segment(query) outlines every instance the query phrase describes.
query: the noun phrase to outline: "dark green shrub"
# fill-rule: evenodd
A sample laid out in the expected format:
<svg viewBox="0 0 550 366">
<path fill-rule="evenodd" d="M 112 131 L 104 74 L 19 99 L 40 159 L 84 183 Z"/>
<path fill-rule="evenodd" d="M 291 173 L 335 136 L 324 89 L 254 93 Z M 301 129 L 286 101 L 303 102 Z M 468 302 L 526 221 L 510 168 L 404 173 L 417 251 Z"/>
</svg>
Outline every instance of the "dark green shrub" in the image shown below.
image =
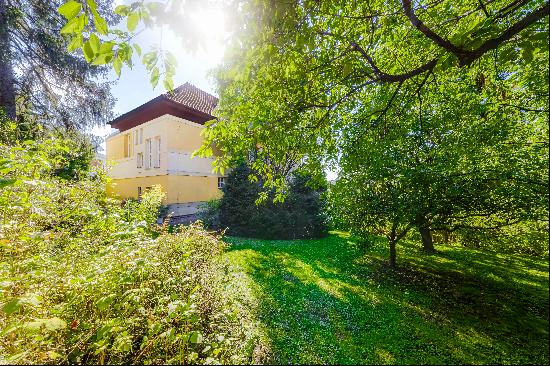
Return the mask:
<svg viewBox="0 0 550 366">
<path fill-rule="evenodd" d="M 323 203 L 320 190 L 314 190 L 307 185 L 309 178 L 304 175 L 296 173 L 292 176 L 289 185 L 289 193 L 283 203 L 273 203 L 274 193 L 269 193 L 266 201 L 257 205 L 256 201 L 262 189 L 261 182 L 250 182 L 251 169 L 245 164 L 240 164 L 231 172 L 223 189 L 224 194 L 221 200 L 219 214 L 221 228 L 228 228 L 227 235 L 271 239 L 299 239 L 324 237 L 327 233 L 324 216 L 322 211 Z"/>
<path fill-rule="evenodd" d="M 217 230 L 221 229 L 220 218 L 220 211 L 221 199 L 214 199 L 205 202 L 199 205 L 199 211 L 196 217 L 203 222 L 204 226 L 208 228 L 213 230 Z"/>
</svg>

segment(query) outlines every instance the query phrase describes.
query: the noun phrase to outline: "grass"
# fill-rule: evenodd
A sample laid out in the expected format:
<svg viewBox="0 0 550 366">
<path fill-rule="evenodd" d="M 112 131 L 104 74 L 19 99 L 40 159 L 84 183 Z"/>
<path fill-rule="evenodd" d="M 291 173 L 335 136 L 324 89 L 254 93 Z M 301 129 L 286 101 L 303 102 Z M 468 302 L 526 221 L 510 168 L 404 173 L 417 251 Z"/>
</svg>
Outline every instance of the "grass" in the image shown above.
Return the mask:
<svg viewBox="0 0 550 366">
<path fill-rule="evenodd" d="M 242 306 L 252 313 L 262 341 L 255 349 L 253 362 L 278 363 L 355 364 L 359 363 L 376 364 L 495 364 L 548 364 L 549 322 L 548 259 L 490 253 L 450 246 L 440 246 L 434 255 L 424 255 L 414 243 L 406 242 L 398 247 L 398 269 L 392 270 L 387 267 L 387 248 L 382 240 L 376 241 L 367 249 L 361 247 L 345 233 L 334 232 L 326 238 L 317 240 L 275 241 L 235 238 L 226 238 L 231 246 L 226 256 L 233 265 L 235 279 L 242 288 Z"/>
</svg>

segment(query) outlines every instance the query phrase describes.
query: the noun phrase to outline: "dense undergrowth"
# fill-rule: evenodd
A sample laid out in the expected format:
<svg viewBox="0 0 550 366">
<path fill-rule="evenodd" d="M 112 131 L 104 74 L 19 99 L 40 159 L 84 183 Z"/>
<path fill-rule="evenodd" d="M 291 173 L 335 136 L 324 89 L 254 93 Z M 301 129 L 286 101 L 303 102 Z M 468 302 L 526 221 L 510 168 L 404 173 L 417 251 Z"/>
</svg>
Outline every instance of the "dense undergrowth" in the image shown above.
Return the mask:
<svg viewBox="0 0 550 366">
<path fill-rule="evenodd" d="M 122 206 L 119 201 L 105 197 L 106 174 L 100 169 L 81 171 L 77 174 L 58 174 L 70 170 L 75 156 L 70 141 L 47 139 L 41 142 L 28 142 L 14 146 L 1 146 L 0 166 L 2 177 L 0 184 L 0 308 L 0 363 L 246 363 L 251 351 L 251 337 L 241 325 L 243 313 L 238 311 L 228 290 L 228 265 L 220 257 L 226 245 L 218 237 L 206 232 L 199 224 L 169 232 L 166 227 L 154 225 L 162 197 L 160 189 L 153 189 L 139 201 Z"/>
</svg>

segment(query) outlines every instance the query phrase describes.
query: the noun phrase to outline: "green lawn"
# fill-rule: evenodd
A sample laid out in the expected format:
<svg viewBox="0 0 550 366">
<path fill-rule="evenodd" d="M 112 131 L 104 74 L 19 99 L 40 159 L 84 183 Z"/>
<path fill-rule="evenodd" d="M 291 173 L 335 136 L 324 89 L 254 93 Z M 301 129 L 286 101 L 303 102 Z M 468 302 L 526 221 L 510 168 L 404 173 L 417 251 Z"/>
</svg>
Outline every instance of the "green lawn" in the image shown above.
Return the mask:
<svg viewBox="0 0 550 366">
<path fill-rule="evenodd" d="M 360 248 L 347 234 L 334 232 L 329 237 L 318 240 L 274 241 L 234 238 L 226 238 L 231 245 L 226 256 L 234 266 L 235 281 L 241 287 L 242 305 L 252 314 L 253 325 L 263 342 L 254 351 L 254 362 L 289 363 L 370 364 L 417 363 L 446 364 L 469 363 L 527 363 L 548 364 L 549 321 L 548 261 L 524 256 L 496 254 L 455 247 L 440 246 L 438 255 L 424 255 L 412 242 L 398 245 L 398 270 L 392 271 L 385 265 L 387 250 L 383 241 L 376 242 L 368 249 Z"/>
</svg>

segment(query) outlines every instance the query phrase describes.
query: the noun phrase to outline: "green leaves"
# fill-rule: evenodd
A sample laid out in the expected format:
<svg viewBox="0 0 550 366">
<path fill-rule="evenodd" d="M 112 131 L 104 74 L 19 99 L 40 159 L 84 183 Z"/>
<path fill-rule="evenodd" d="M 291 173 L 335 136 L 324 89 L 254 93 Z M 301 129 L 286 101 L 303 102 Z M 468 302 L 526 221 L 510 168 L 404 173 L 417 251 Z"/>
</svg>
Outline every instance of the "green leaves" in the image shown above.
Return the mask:
<svg viewBox="0 0 550 366">
<path fill-rule="evenodd" d="M 170 92 L 172 92 L 174 88 L 174 83 L 172 78 L 170 76 L 169 78 L 165 78 L 163 81 L 163 85 L 166 90 Z"/>
<path fill-rule="evenodd" d="M 87 3 L 91 10 L 95 12 L 97 12 L 97 4 L 95 0 L 87 0 Z"/>
<path fill-rule="evenodd" d="M 23 302 L 19 300 L 21 299 L 15 298 L 5 304 L 2 308 L 2 310 L 5 314 L 9 315 L 17 311 L 22 308 L 23 304 Z"/>
<path fill-rule="evenodd" d="M 69 21 L 76 17 L 80 12 L 82 8 L 81 4 L 75 1 L 71 0 L 62 5 L 58 8 L 58 12 L 65 17 Z"/>
<path fill-rule="evenodd" d="M 84 39 L 82 35 L 80 34 L 76 35 L 71 39 L 71 40 L 68 46 L 68 51 L 71 52 L 72 52 L 82 47 L 84 43 Z"/>
<path fill-rule="evenodd" d="M 531 42 L 524 42 L 522 45 L 522 56 L 526 63 L 530 63 L 533 61 L 535 49 L 533 47 Z"/>
<path fill-rule="evenodd" d="M 194 331 L 190 333 L 189 338 L 189 342 L 193 344 L 202 343 L 203 337 L 201 333 L 197 331 Z"/>
<path fill-rule="evenodd" d="M 94 18 L 94 23 L 97 31 L 101 34 L 103 35 L 107 35 L 108 33 L 108 27 L 107 23 L 104 18 L 103 18 L 96 13 L 94 13 L 93 20 Z"/>
<path fill-rule="evenodd" d="M 139 13 L 133 12 L 132 12 L 128 15 L 127 22 L 127 27 L 130 32 L 136 31 L 135 30 L 140 20 L 140 16 Z"/>
<path fill-rule="evenodd" d="M 15 184 L 17 181 L 17 179 L 1 178 L 0 179 L 0 189 L 1 189 L 8 186 Z"/>
<path fill-rule="evenodd" d="M 145 66 L 146 70 L 150 72 L 150 82 L 154 89 L 157 86 L 161 76 L 164 76 L 163 83 L 164 88 L 170 91 L 174 88 L 173 79 L 176 73 L 177 61 L 173 54 L 167 51 L 162 51 L 158 49 L 153 49 L 153 50 L 144 54 L 142 58 L 142 62 Z M 138 46 L 137 50 L 142 51 Z M 163 60 L 164 61 L 159 63 L 159 60 Z M 160 70 L 162 66 L 164 69 Z"/>
<path fill-rule="evenodd" d="M 113 48 L 115 44 L 112 42 L 106 42 L 102 44 L 101 44 L 100 48 L 97 54 L 96 53 L 96 58 L 93 62 L 94 65 L 101 65 L 108 64 L 113 58 L 114 57 Z"/>
<path fill-rule="evenodd" d="M 144 65 L 148 71 L 152 71 L 156 64 L 158 59 L 158 53 L 159 52 L 153 51 L 147 53 L 143 55 L 142 61 Z"/>
<path fill-rule="evenodd" d="M 159 67 L 154 67 L 152 70 L 150 78 L 151 85 L 152 85 L 154 89 L 158 83 L 159 78 L 160 76 L 160 72 L 158 68 Z"/>
<path fill-rule="evenodd" d="M 98 37 L 94 34 L 92 33 L 88 41 L 90 48 L 94 55 L 98 54 L 100 49 L 100 41 Z"/>
<path fill-rule="evenodd" d="M 50 331 L 65 329 L 67 325 L 65 321 L 57 317 L 46 319 L 44 321 L 45 328 Z"/>
<path fill-rule="evenodd" d="M 143 195 L 140 201 L 128 201 L 123 207 L 117 199 L 105 197 L 106 177 L 100 168 L 81 167 L 82 171 L 69 179 L 61 178 L 60 169 L 79 164 L 71 157 L 83 154 L 72 139 L 61 140 L 45 138 L 0 146 L 0 176 L 4 179 L 20 179 L 23 184 L 7 186 L 0 190 L 0 216 L 2 231 L 0 237 L 0 261 L 3 267 L 0 289 L 3 295 L 0 305 L 0 341 L 5 350 L 2 354 L 3 359 L 31 364 L 60 362 L 75 363 L 85 354 L 89 363 L 122 363 L 129 359 L 144 363 L 201 363 L 213 353 L 199 354 L 203 340 L 212 345 L 222 333 L 235 341 L 243 333 L 229 330 L 238 328 L 238 320 L 228 318 L 227 313 L 233 311 L 232 296 L 224 297 L 220 292 L 227 278 L 227 267 L 220 259 L 226 244 L 196 225 L 174 233 L 160 232 L 152 235 L 164 194 L 159 186 L 155 186 Z M 203 292 L 200 286 L 204 277 L 213 288 Z M 230 343 L 217 346 L 229 355 Z M 111 47 L 108 42 L 102 42 L 98 50 Z M 88 46 L 97 49 L 97 44 L 93 39 Z M 220 358 L 211 363 L 230 363 Z M 71 239 L 70 245 L 63 245 L 69 235 Z M 208 328 L 200 319 L 209 319 Z"/>
<path fill-rule="evenodd" d="M 140 56 L 141 58 L 142 53 L 141 46 L 140 48 L 139 44 L 134 44 L 133 46 L 139 58 Z"/>
<path fill-rule="evenodd" d="M 85 42 L 83 48 L 82 48 L 86 61 L 90 63 L 93 61 L 95 54 L 89 40 L 88 42 Z"/>
<path fill-rule="evenodd" d="M 134 50 L 143 61 L 145 67 L 150 74 L 151 85 L 155 88 L 162 77 L 164 88 L 171 91 L 174 87 L 173 78 L 176 74 L 177 60 L 170 52 L 156 49 L 143 55 L 139 44 L 130 44 L 127 40 L 130 34 L 135 32 L 140 22 L 143 21 L 146 27 L 153 26 L 152 13 L 160 14 L 164 5 L 156 2 L 134 3 L 130 6 L 120 5 L 115 8 L 114 13 L 126 18 L 127 32 L 117 29 L 110 29 L 105 19 L 99 12 L 99 7 L 95 0 L 87 0 L 85 7 L 75 1 L 69 1 L 61 6 L 59 10 L 68 20 L 61 30 L 61 34 L 71 35 L 67 48 L 70 53 L 81 48 L 86 62 L 96 65 L 102 65 L 111 64 L 116 75 L 120 77 L 123 64 L 133 67 L 132 56 Z M 92 19 L 94 28 L 87 27 L 89 23 L 88 17 Z M 100 36 L 111 36 L 110 38 Z"/>
<path fill-rule="evenodd" d="M 37 320 L 30 322 L 24 323 L 21 328 L 35 332 L 44 329 L 49 332 L 52 332 L 58 330 L 65 329 L 67 325 L 66 322 L 59 318 L 55 317 L 54 318 L 42 319 Z"/>
<path fill-rule="evenodd" d="M 128 6 L 124 5 L 120 5 L 116 7 L 114 11 L 116 15 L 126 16 L 130 13 L 130 9 Z"/>
<path fill-rule="evenodd" d="M 116 57 L 113 61 L 113 67 L 118 77 L 120 77 L 121 73 L 122 66 L 122 62 L 121 62 L 120 58 Z"/>
<path fill-rule="evenodd" d="M 88 18 L 84 15 L 82 15 L 76 18 L 73 18 L 66 23 L 65 25 L 60 31 L 61 34 L 65 34 L 82 33 L 82 32 L 88 23 Z"/>
</svg>

